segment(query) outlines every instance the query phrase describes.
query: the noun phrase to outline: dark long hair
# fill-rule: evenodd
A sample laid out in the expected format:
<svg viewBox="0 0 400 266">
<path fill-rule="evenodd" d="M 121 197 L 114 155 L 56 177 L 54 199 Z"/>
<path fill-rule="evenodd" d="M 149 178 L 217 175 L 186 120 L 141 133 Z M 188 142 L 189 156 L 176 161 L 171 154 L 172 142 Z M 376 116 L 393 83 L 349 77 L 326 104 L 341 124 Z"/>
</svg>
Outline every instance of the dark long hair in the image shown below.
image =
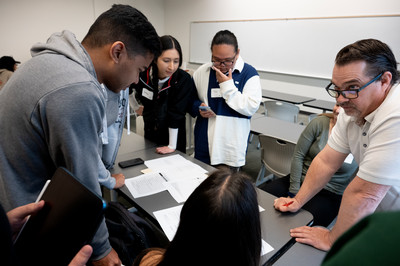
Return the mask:
<svg viewBox="0 0 400 266">
<path fill-rule="evenodd" d="M 182 51 L 181 47 L 179 43 L 175 38 L 170 35 L 165 35 L 161 37 L 160 36 L 161 46 L 161 53 L 167 50 L 174 49 L 175 49 L 178 51 L 179 57 L 179 67 L 181 67 L 182 63 Z"/>
<path fill-rule="evenodd" d="M 366 75 L 370 77 L 376 76 L 387 71 L 391 72 L 392 78 L 391 85 L 395 84 L 399 79 L 399 73 L 397 70 L 397 63 L 395 57 L 393 53 L 388 45 L 378 40 L 374 39 L 363 39 L 365 40 L 360 40 L 341 49 L 338 53 L 336 57 L 335 62 L 337 65 L 341 66 L 357 61 L 365 61 L 367 64 L 367 71 Z"/>
<path fill-rule="evenodd" d="M 181 47 L 179 43 L 175 38 L 170 35 L 165 35 L 161 37 L 160 36 L 161 49 L 160 56 L 164 51 L 172 49 L 176 49 L 178 51 L 179 57 L 179 68 L 182 64 L 182 60 L 183 62 L 182 55 L 182 51 Z M 155 87 L 158 83 L 158 76 L 157 57 L 155 57 L 152 63 L 149 67 L 147 71 L 150 71 L 150 75 L 151 83 Z M 175 74 L 175 78 L 178 71 L 177 71 L 172 75 L 174 76 Z"/>
<path fill-rule="evenodd" d="M 156 57 L 160 54 L 160 41 L 155 29 L 145 16 L 138 10 L 128 5 L 124 5 L 114 4 L 111 9 L 106 11 L 99 16 L 90 28 L 82 43 L 92 48 L 100 47 L 118 41 L 122 41 L 125 45 L 129 56 L 152 54 Z"/>
<path fill-rule="evenodd" d="M 184 205 L 181 212 L 180 223 L 176 234 L 166 252 L 163 261 L 158 265 L 234 265 L 255 266 L 259 264 L 261 249 L 261 231 L 257 195 L 252 181 L 243 173 L 232 173 L 228 170 L 218 170 L 212 174 L 193 192 Z"/>
</svg>

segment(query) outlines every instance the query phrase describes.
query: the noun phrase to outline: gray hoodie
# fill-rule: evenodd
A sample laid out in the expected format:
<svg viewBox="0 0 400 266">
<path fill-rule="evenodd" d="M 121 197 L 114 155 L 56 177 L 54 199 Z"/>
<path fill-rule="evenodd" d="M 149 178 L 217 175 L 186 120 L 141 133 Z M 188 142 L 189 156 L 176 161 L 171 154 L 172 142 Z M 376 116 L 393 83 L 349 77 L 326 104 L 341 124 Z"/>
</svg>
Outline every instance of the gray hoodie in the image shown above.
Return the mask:
<svg viewBox="0 0 400 266">
<path fill-rule="evenodd" d="M 37 44 L 32 47 L 31 52 L 33 58 L 21 66 L 14 74 L 8 85 L 0 92 L 0 200 L 6 211 L 21 205 L 34 202 L 46 180 L 50 179 L 57 167 L 62 166 L 70 171 L 89 188 L 101 195 L 101 191 L 98 179 L 99 174 L 98 159 L 101 145 L 100 136 L 102 129 L 102 121 L 105 114 L 105 95 L 96 77 L 95 69 L 88 54 L 72 33 L 65 31 L 51 35 L 46 44 Z M 111 249 L 108 239 L 108 233 L 104 220 L 100 226 L 91 244 L 94 248 L 93 259 L 103 258 Z"/>
</svg>

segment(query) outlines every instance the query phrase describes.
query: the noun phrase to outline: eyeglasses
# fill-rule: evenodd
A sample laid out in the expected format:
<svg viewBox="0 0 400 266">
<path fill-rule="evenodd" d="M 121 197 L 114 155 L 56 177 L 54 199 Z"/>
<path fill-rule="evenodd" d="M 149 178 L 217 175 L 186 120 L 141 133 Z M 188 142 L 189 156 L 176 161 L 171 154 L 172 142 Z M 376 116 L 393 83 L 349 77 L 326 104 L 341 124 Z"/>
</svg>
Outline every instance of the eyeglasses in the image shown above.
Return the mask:
<svg viewBox="0 0 400 266">
<path fill-rule="evenodd" d="M 359 94 L 359 92 L 365 88 L 369 85 L 377 80 L 381 77 L 383 73 L 381 73 L 363 86 L 359 88 L 358 87 L 357 85 L 351 85 L 345 89 L 343 90 L 337 90 L 338 87 L 331 82 L 326 88 L 325 88 L 329 95 L 335 98 L 337 98 L 341 95 L 345 98 L 349 99 L 353 99 L 358 98 Z"/>
<path fill-rule="evenodd" d="M 226 59 L 223 61 L 216 60 L 212 59 L 211 61 L 213 65 L 213 66 L 217 67 L 222 65 L 222 64 L 227 67 L 231 67 L 234 63 L 235 61 L 236 53 L 232 58 Z"/>
</svg>

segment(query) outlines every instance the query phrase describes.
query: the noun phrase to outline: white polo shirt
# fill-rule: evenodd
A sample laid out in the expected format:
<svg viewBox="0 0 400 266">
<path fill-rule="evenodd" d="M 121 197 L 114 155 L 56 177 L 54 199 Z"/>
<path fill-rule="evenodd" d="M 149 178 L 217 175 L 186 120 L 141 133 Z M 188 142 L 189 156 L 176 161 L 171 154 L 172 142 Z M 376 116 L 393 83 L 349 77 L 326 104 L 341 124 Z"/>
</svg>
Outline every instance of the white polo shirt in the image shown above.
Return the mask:
<svg viewBox="0 0 400 266">
<path fill-rule="evenodd" d="M 357 176 L 367 181 L 379 184 L 390 185 L 400 193 L 400 86 L 393 86 L 383 102 L 374 112 L 365 117 L 366 123 L 360 127 L 355 122 L 355 118 L 348 116 L 341 110 L 336 124 L 328 141 L 328 145 L 336 151 L 347 154 L 351 152 L 359 165 L 359 169 Z"/>
</svg>

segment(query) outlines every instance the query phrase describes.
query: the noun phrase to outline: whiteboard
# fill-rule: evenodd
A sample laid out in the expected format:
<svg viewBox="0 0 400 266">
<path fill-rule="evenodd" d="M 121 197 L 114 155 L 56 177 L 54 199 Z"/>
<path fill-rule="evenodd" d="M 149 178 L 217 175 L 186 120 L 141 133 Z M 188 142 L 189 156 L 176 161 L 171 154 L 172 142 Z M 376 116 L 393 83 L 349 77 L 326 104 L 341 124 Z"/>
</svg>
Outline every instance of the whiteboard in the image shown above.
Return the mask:
<svg viewBox="0 0 400 266">
<path fill-rule="evenodd" d="M 211 61 L 211 52 L 210 47 L 213 36 L 220 30 L 228 29 L 234 33 L 238 40 L 241 55 L 246 62 L 252 65 L 259 71 L 287 74 L 319 78 L 330 79 L 336 55 L 341 48 L 360 39 L 371 38 L 379 39 L 389 45 L 395 55 L 396 59 L 400 61 L 400 37 L 398 33 L 400 26 L 400 14 L 391 16 L 351 17 L 321 18 L 285 19 L 228 21 L 200 22 L 192 22 L 190 29 L 190 63 L 205 63 Z"/>
</svg>

